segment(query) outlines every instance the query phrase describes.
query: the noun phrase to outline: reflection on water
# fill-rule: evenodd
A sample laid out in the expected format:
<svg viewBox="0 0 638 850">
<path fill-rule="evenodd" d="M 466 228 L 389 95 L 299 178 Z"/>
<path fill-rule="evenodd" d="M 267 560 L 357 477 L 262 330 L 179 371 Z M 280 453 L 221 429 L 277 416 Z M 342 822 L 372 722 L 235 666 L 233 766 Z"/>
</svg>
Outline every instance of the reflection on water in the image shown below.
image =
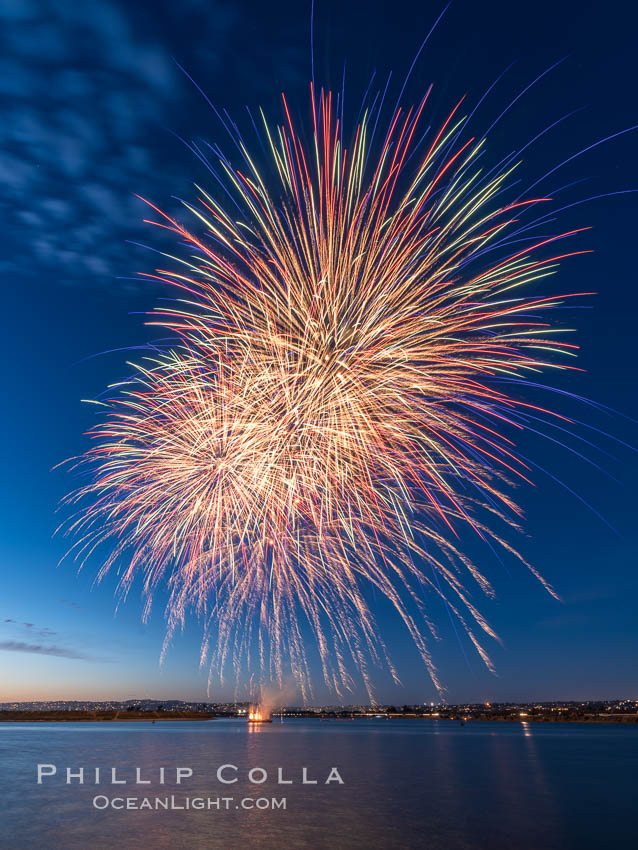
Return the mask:
<svg viewBox="0 0 638 850">
<path fill-rule="evenodd" d="M 293 720 L 253 726 L 238 719 L 203 722 L 114 723 L 0 724 L 2 831 L 7 848 L 32 848 L 153 848 L 313 848 L 427 848 L 431 850 L 538 850 L 602 848 L 633 841 L 632 806 L 634 776 L 638 763 L 638 729 L 629 727 L 492 723 L 470 723 L 463 727 L 440 720 L 357 721 L 346 723 Z M 184 798 L 231 799 L 204 810 L 97 810 L 91 802 L 98 795 L 104 798 L 170 799 L 183 806 Z M 58 774 L 36 785 L 36 764 L 56 764 Z M 85 768 L 85 785 L 65 783 L 65 768 Z M 176 786 L 175 767 L 191 768 L 194 775 Z M 128 784 L 107 784 L 112 766 Z M 273 809 L 271 800 L 286 797 L 286 809 Z M 334 766 L 343 780 L 326 782 Z M 101 785 L 93 784 L 95 766 L 100 767 Z M 223 778 L 238 780 L 224 784 L 216 778 L 221 765 Z M 135 784 L 137 766 L 141 779 L 151 784 Z"/>
</svg>

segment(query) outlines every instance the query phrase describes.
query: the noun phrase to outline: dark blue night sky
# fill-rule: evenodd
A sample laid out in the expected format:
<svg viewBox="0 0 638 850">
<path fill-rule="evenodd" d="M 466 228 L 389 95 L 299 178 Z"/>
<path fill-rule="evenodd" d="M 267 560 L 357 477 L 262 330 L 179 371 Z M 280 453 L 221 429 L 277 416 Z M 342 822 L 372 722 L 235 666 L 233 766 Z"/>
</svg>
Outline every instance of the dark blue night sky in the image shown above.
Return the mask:
<svg viewBox="0 0 638 850">
<path fill-rule="evenodd" d="M 50 698 L 204 697 L 207 676 L 198 669 L 200 626 L 193 621 L 159 666 L 164 627 L 160 598 L 148 625 L 142 626 L 139 588 L 115 614 L 115 575 L 94 588 L 95 569 L 77 575 L 72 562 L 56 566 L 67 544 L 55 537 L 57 501 L 74 485 L 67 472 L 52 467 L 87 448 L 83 433 L 95 420 L 95 408 L 81 403 L 127 372 L 128 349 L 152 339 L 142 314 L 168 293 L 134 278 L 137 272 L 153 270 L 154 257 L 145 247 L 173 247 L 141 222 L 145 212 L 134 192 L 174 210 L 177 197 L 189 198 L 193 181 L 210 186 L 210 177 L 179 138 L 225 142 L 223 128 L 175 62 L 185 66 L 215 104 L 238 116 L 259 105 L 275 120 L 282 89 L 299 117 L 305 117 L 310 73 L 310 2 L 125 1 L 0 0 L 0 156 L 4 297 L 4 404 L 0 622 L 0 700 Z M 537 486 L 517 494 L 526 512 L 526 535 L 515 543 L 562 595 L 558 603 L 514 560 L 502 564 L 469 539 L 466 544 L 496 587 L 497 599 L 476 601 L 504 642 L 491 651 L 499 676 L 490 675 L 432 602 L 443 639 L 433 650 L 451 701 L 636 696 L 636 503 L 637 455 L 625 443 L 638 445 L 638 407 L 635 393 L 637 286 L 635 265 L 638 194 L 625 193 L 575 206 L 560 217 L 563 227 L 593 226 L 578 246 L 595 252 L 566 262 L 551 285 L 559 291 L 594 291 L 599 294 L 570 311 L 586 372 L 554 377 L 556 388 L 594 399 L 617 413 L 609 414 L 559 399 L 554 405 L 615 438 L 588 431 L 593 446 L 577 446 L 563 433 L 551 435 L 592 459 L 595 465 L 540 436 L 525 435 L 522 451 L 544 466 L 534 476 Z M 525 151 L 521 190 L 581 149 L 638 123 L 635 35 L 638 16 L 628 3 L 540 2 L 530 4 L 456 2 L 451 4 L 416 65 L 402 99 L 410 105 L 434 82 L 430 119 L 437 123 L 464 93 L 473 105 L 508 68 L 474 116 L 474 133 L 482 133 L 521 92 L 550 66 L 564 60 L 517 100 L 491 134 L 487 153 L 493 164 L 569 112 L 575 113 Z M 443 7 L 437 3 L 316 0 L 314 73 L 321 84 L 340 89 L 346 68 L 346 113 L 353 123 L 372 72 L 384 79 L 392 69 L 396 97 L 418 47 Z M 573 160 L 541 184 L 543 193 L 560 191 L 565 203 L 638 188 L 637 133 L 626 133 Z M 379 602 L 376 613 L 405 685 L 399 689 L 380 674 L 377 698 L 396 702 L 433 701 L 437 695 L 398 620 Z M 210 695 L 219 699 L 234 696 L 231 688 Z M 318 686 L 317 701 L 331 699 Z"/>
</svg>

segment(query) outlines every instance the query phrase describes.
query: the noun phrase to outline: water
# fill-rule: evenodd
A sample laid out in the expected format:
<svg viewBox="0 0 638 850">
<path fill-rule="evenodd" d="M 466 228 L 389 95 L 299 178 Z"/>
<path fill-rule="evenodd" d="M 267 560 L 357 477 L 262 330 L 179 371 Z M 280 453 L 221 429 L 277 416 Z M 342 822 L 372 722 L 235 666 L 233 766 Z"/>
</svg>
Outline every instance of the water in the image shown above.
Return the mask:
<svg viewBox="0 0 638 850">
<path fill-rule="evenodd" d="M 209 722 L 0 724 L 0 847 L 74 850 L 190 848 L 262 848 L 350 850 L 356 848 L 425 848 L 429 850 L 559 850 L 631 846 L 635 835 L 635 779 L 638 766 L 638 727 L 567 724 L 469 723 L 464 726 L 441 720 L 322 722 L 315 720 L 291 720 L 250 728 L 244 720 L 214 720 Z M 209 810 L 97 810 L 92 803 L 97 794 L 107 798 L 173 798 L 181 806 L 185 798 L 233 798 Z M 105 779 L 114 765 L 128 785 L 65 784 L 65 767 L 86 767 L 85 782 L 92 781 L 94 767 L 100 766 Z M 237 766 L 238 783 L 225 785 L 215 779 L 218 766 L 229 763 Z M 56 764 L 59 774 L 36 785 L 37 763 Z M 270 774 L 263 784 L 251 783 L 245 774 L 253 767 L 262 767 Z M 174 768 L 192 767 L 193 777 L 176 786 Z M 325 783 L 331 768 L 336 766 L 344 783 Z M 143 779 L 153 777 L 152 785 L 134 785 L 137 765 Z M 277 785 L 277 767 L 294 783 Z M 286 798 L 286 809 L 271 809 L 273 799 Z M 303 766 L 317 785 L 301 784 Z M 259 799 L 268 803 L 268 809 L 247 808 Z M 166 767 L 165 784 L 159 785 L 159 766 Z"/>
</svg>

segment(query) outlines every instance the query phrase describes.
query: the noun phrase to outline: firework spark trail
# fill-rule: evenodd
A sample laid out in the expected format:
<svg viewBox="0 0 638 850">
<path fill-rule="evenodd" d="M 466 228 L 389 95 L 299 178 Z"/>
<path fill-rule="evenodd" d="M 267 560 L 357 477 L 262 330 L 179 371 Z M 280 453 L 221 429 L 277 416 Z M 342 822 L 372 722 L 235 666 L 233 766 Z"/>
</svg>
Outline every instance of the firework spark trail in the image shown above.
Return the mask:
<svg viewBox="0 0 638 850">
<path fill-rule="evenodd" d="M 306 630 L 314 635 L 325 681 L 339 693 L 353 686 L 350 668 L 354 661 L 372 698 L 371 665 L 385 665 L 398 678 L 365 596 L 371 585 L 398 611 L 439 690 L 441 686 L 424 633 L 438 637 L 423 600 L 423 589 L 445 600 L 490 670 L 492 666 L 479 634 L 497 638 L 472 601 L 466 578 L 490 595 L 491 584 L 463 552 L 459 531 L 468 524 L 479 537 L 517 554 L 492 526 L 501 522 L 516 527 L 522 513 L 510 495 L 511 483 L 529 482 L 530 466 L 517 452 L 514 438 L 528 412 L 570 421 L 506 392 L 547 368 L 575 368 L 559 359 L 575 355 L 575 345 L 555 339 L 559 328 L 537 318 L 575 294 L 548 296 L 529 293 L 531 284 L 554 273 L 560 259 L 586 252 L 561 247 L 578 230 L 522 242 L 518 216 L 550 199 L 541 197 L 502 203 L 514 165 L 486 177 L 477 162 L 485 140 L 461 137 L 465 129 L 460 102 L 432 137 L 418 133 L 428 96 L 413 110 L 396 109 L 374 164 L 369 140 L 379 116 L 365 109 L 348 148 L 341 146 L 343 128 L 330 93 L 311 91 L 313 139 L 308 147 L 296 131 L 284 98 L 285 123 L 273 130 L 262 116 L 265 137 L 278 179 L 267 180 L 238 135 L 243 166 L 237 169 L 220 153 L 219 167 L 244 218 L 238 221 L 199 186 L 197 204 L 185 204 L 197 224 L 199 236 L 153 206 L 157 226 L 170 230 L 192 249 L 149 276 L 178 289 L 178 301 L 151 314 L 151 322 L 176 333 L 176 345 L 137 365 L 133 377 L 109 400 L 110 414 L 91 433 L 95 444 L 77 464 L 92 471 L 90 481 L 67 499 L 79 509 L 66 529 L 78 538 L 72 550 L 82 563 L 104 545 L 111 547 L 99 575 L 122 563 L 122 592 L 141 574 L 149 611 L 154 590 L 165 583 L 170 590 L 167 642 L 192 608 L 207 620 L 202 659 L 220 679 L 226 667 L 256 669 L 281 682 L 290 670 L 307 698 L 311 691 Z"/>
</svg>

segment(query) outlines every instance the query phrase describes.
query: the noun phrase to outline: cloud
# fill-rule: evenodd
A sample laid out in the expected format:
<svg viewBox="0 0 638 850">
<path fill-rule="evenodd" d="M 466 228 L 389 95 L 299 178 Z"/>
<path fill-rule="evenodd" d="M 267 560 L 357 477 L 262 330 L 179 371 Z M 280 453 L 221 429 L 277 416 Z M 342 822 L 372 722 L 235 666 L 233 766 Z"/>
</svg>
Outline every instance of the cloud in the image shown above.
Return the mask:
<svg viewBox="0 0 638 850">
<path fill-rule="evenodd" d="M 79 651 L 53 645 L 31 644 L 19 641 L 7 640 L 9 641 L 0 641 L 0 650 L 14 652 L 35 654 L 81 660 L 97 660 Z"/>
<path fill-rule="evenodd" d="M 25 653 L 104 663 L 109 663 L 112 659 L 101 655 L 97 655 L 57 643 L 62 642 L 66 644 L 86 644 L 79 639 L 27 621 L 19 621 L 12 618 L 4 618 L 4 623 L 9 624 L 6 628 L 4 634 L 9 638 L 0 641 L 0 650 L 12 652 Z M 74 609 L 81 608 L 77 603 L 61 600 L 65 604 Z"/>
<path fill-rule="evenodd" d="M 186 83 L 172 59 L 166 29 L 122 0 L 94 0 L 90 3 L 69 5 L 67 0 L 40 0 L 36 2 L 1 0 L 0 5 L 0 96 L 3 120 L 0 126 L 0 212 L 5 222 L 5 260 L 24 274 L 47 272 L 54 282 L 113 285 L 115 278 L 130 274 L 131 250 L 126 240 L 138 241 L 149 229 L 141 222 L 143 206 L 132 197 L 135 192 L 164 199 L 185 184 L 160 186 L 167 173 L 166 154 L 179 148 L 165 129 L 173 124 Z M 226 50 L 222 17 L 207 42 L 210 53 Z M 215 12 L 215 0 L 207 5 L 212 17 Z"/>
<path fill-rule="evenodd" d="M 10 624 L 14 627 L 10 630 L 15 634 L 21 634 L 31 640 L 38 639 L 43 640 L 47 640 L 55 637 L 57 633 L 53 630 L 47 627 L 38 627 L 33 622 L 19 621 L 12 618 L 4 618 L 4 624 Z"/>
<path fill-rule="evenodd" d="M 166 249 L 159 233 L 143 223 L 148 209 L 133 196 L 137 194 L 159 203 L 170 214 L 183 209 L 170 198 L 192 196 L 192 184 L 203 177 L 200 164 L 169 131 L 188 139 L 203 133 L 215 140 L 226 137 L 201 98 L 173 61 L 175 56 L 220 106 L 228 106 L 234 115 L 244 113 L 243 103 L 277 109 L 280 88 L 300 84 L 308 65 L 307 47 L 291 46 L 285 34 L 245 45 L 246 12 L 229 0 L 185 0 L 180 4 L 161 4 L 157 14 L 149 14 L 144 5 L 123 0 L 93 0 L 75 5 L 63 0 L 0 0 L 0 214 L 3 220 L 3 267 L 16 276 L 45 278 L 50 284 L 100 286 L 124 293 L 154 285 L 131 281 L 140 265 L 139 243 Z M 273 54 L 277 55 L 275 87 L 271 75 Z M 143 254 L 141 266 L 152 267 L 153 259 Z"/>
</svg>

